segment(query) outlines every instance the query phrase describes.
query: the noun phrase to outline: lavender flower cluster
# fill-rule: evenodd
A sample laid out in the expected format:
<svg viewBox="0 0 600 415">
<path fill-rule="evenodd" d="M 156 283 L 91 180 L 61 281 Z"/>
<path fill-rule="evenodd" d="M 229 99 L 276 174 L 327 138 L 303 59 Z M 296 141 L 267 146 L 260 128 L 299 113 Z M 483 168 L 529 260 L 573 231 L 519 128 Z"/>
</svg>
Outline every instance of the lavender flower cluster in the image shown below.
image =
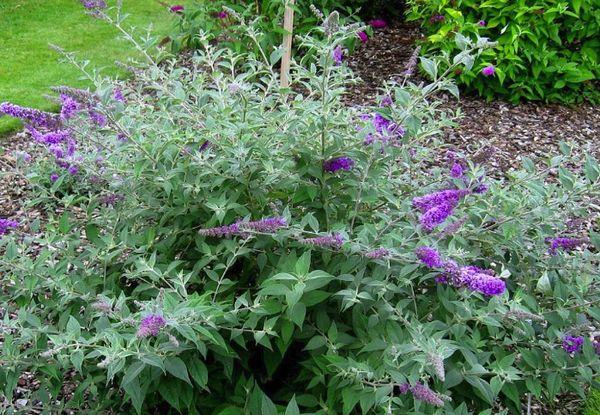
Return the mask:
<svg viewBox="0 0 600 415">
<path fill-rule="evenodd" d="M 98 106 L 99 98 L 86 91 L 68 87 L 59 87 L 54 89 L 60 93 L 61 110 L 59 115 L 47 113 L 36 109 L 23 107 L 7 102 L 0 104 L 0 112 L 13 117 L 18 118 L 25 122 L 25 126 L 35 141 L 45 146 L 54 157 L 57 166 L 65 170 L 72 175 L 77 175 L 83 160 L 82 156 L 76 154 L 78 146 L 72 131 L 65 123 L 80 113 L 85 112 L 92 123 L 103 128 L 107 123 L 107 117 L 100 112 Z M 124 102 L 124 97 L 118 88 L 115 92 L 115 100 Z M 89 1 L 90 7 L 98 7 L 104 2 L 98 1 Z M 51 181 L 56 181 L 60 176 L 56 173 L 52 173 Z"/>
<path fill-rule="evenodd" d="M 355 164 L 354 160 L 348 157 L 338 157 L 327 160 L 323 163 L 323 171 L 331 173 L 335 173 L 340 170 L 348 171 L 352 169 Z"/>
<path fill-rule="evenodd" d="M 444 407 L 444 402 L 443 395 L 438 394 L 432 390 L 425 384 L 417 383 L 413 386 L 407 383 L 405 383 L 399 386 L 399 393 L 405 394 L 410 392 L 414 398 L 421 401 L 437 407 Z M 447 399 L 449 397 L 444 397 Z"/>
<path fill-rule="evenodd" d="M 13 220 L 0 218 L 0 236 L 5 235 L 12 229 L 19 227 L 19 223 Z"/>
<path fill-rule="evenodd" d="M 557 255 L 558 250 L 571 251 L 587 243 L 587 239 L 583 238 L 559 237 L 552 238 L 546 238 L 545 242 L 550 245 L 549 250 L 550 255 Z"/>
<path fill-rule="evenodd" d="M 248 231 L 252 231 L 262 233 L 273 233 L 282 228 L 287 227 L 287 222 L 285 218 L 281 217 L 270 217 L 255 221 L 244 222 L 240 221 L 230 225 L 226 225 L 218 227 L 200 229 L 198 234 L 205 236 L 221 238 L 236 235 L 244 235 Z"/>
<path fill-rule="evenodd" d="M 401 139 L 405 134 L 405 130 L 400 126 L 378 113 L 372 114 L 362 114 L 360 117 L 361 121 L 370 122 L 375 130 L 375 133 L 369 133 L 365 138 L 364 145 L 369 145 L 375 142 L 381 143 L 383 151 L 383 146 L 390 145 L 397 147 L 401 146 Z M 382 106 L 391 105 L 392 101 L 390 96 L 385 96 L 382 101 Z"/>
<path fill-rule="evenodd" d="M 160 331 L 166 326 L 166 321 L 162 315 L 156 314 L 150 314 L 142 319 L 136 335 L 140 338 L 144 338 L 152 336 L 157 336 Z"/>
<path fill-rule="evenodd" d="M 582 336 L 574 336 L 568 335 L 563 338 L 562 347 L 567 353 L 572 354 L 576 353 L 581 351 L 583 347 L 584 339 Z"/>
<path fill-rule="evenodd" d="M 425 265 L 430 268 L 436 268 L 444 270 L 436 279 L 437 283 L 449 284 L 457 288 L 466 288 L 472 291 L 478 292 L 486 296 L 493 296 L 502 295 L 506 289 L 505 281 L 495 276 L 494 271 L 484 269 L 474 266 L 459 266 L 454 260 L 443 260 L 439 252 L 433 248 L 424 246 L 416 249 L 415 253 L 418 259 Z"/>
<path fill-rule="evenodd" d="M 336 232 L 331 235 L 327 235 L 318 237 L 302 239 L 300 241 L 301 244 L 322 247 L 327 247 L 335 249 L 341 248 L 345 241 L 343 236 Z"/>
<path fill-rule="evenodd" d="M 436 192 L 419 197 L 415 197 L 412 202 L 413 207 L 421 212 L 422 214 L 419 220 L 423 228 L 427 231 L 431 231 L 446 220 L 450 216 L 453 214 L 455 208 L 461 199 L 472 192 L 467 189 L 451 189 Z"/>
</svg>

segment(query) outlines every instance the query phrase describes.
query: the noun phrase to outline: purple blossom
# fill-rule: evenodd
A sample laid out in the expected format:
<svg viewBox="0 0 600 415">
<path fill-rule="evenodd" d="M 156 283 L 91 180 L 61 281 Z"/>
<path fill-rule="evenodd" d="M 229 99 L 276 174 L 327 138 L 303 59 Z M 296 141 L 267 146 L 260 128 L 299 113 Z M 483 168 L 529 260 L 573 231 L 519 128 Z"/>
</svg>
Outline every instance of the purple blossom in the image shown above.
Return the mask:
<svg viewBox="0 0 600 415">
<path fill-rule="evenodd" d="M 252 230 L 258 232 L 269 233 L 273 233 L 279 229 L 287 226 L 287 222 L 285 218 L 281 217 L 272 217 L 259 220 L 260 221 L 242 222 L 238 223 L 240 229 L 248 230 Z"/>
<path fill-rule="evenodd" d="M 205 140 L 201 146 L 200 144 L 199 151 L 202 152 L 206 150 L 212 146 L 212 144 L 209 140 Z"/>
<path fill-rule="evenodd" d="M 566 251 L 571 251 L 584 244 L 587 242 L 587 239 L 582 238 L 560 237 L 556 237 L 554 238 L 545 238 L 545 243 L 550 244 L 549 253 L 552 255 L 556 255 L 559 249 Z"/>
<path fill-rule="evenodd" d="M 342 235 L 338 233 L 333 233 L 335 234 L 325 236 L 303 239 L 300 240 L 300 243 L 307 245 L 310 245 L 322 247 L 330 247 L 336 249 L 340 249 L 344 242 L 344 239 Z"/>
<path fill-rule="evenodd" d="M 184 6 L 182 5 L 174 5 L 169 8 L 169 10 L 170 12 L 175 13 L 179 13 L 184 11 Z"/>
<path fill-rule="evenodd" d="M 366 258 L 377 259 L 382 259 L 388 256 L 389 256 L 390 252 L 388 249 L 382 247 L 365 253 Z"/>
<path fill-rule="evenodd" d="M 460 219 L 451 223 L 444 228 L 440 233 L 440 237 L 444 237 L 456 233 L 466 222 L 468 217 L 464 217 Z"/>
<path fill-rule="evenodd" d="M 418 383 L 410 388 L 410 391 L 414 397 L 416 399 L 438 407 L 444 407 L 444 402 L 437 393 L 432 390 L 425 384 Z"/>
<path fill-rule="evenodd" d="M 479 292 L 487 296 L 491 296 L 502 295 L 506 289 L 505 283 L 502 279 L 486 274 L 480 273 L 472 276 L 469 281 L 469 287 L 471 290 Z"/>
<path fill-rule="evenodd" d="M 125 103 L 125 99 L 121 89 L 119 88 L 115 88 L 113 94 L 113 98 L 117 101 L 123 103 Z"/>
<path fill-rule="evenodd" d="M 35 126 L 42 127 L 50 129 L 54 129 L 58 127 L 60 123 L 59 116 L 35 109 L 24 107 L 6 102 L 0 104 L 0 112 L 12 117 L 21 119 Z"/>
<path fill-rule="evenodd" d="M 61 120 L 66 121 L 73 117 L 79 109 L 79 105 L 76 100 L 69 96 L 65 94 L 61 94 L 60 97 L 61 103 L 62 103 L 60 115 Z"/>
<path fill-rule="evenodd" d="M 381 142 L 384 145 L 390 144 L 394 146 L 400 146 L 401 140 L 405 133 L 405 131 L 402 127 L 386 118 L 378 113 L 374 113 L 373 115 L 363 114 L 359 117 L 363 121 L 370 121 L 376 132 L 367 134 L 363 145 L 369 145 L 377 141 Z M 382 106 L 391 103 L 391 97 L 387 96 L 382 99 Z"/>
<path fill-rule="evenodd" d="M 493 65 L 489 65 L 489 66 L 484 67 L 481 72 L 483 75 L 487 77 L 492 76 L 495 74 L 495 69 Z"/>
<path fill-rule="evenodd" d="M 78 174 L 79 170 L 79 168 L 78 167 L 74 165 L 70 165 L 67 169 L 68 173 L 74 176 Z"/>
<path fill-rule="evenodd" d="M 387 26 L 387 22 L 385 20 L 381 19 L 374 19 L 368 22 L 370 26 L 376 29 L 379 29 L 384 28 Z"/>
<path fill-rule="evenodd" d="M 221 11 L 216 14 L 217 19 L 218 18 L 221 19 L 225 19 L 229 17 L 229 15 L 227 11 Z"/>
<path fill-rule="evenodd" d="M 427 246 L 423 246 L 416 249 L 415 252 L 418 259 L 429 268 L 438 268 L 443 266 L 443 261 L 439 253 L 436 249 Z"/>
<path fill-rule="evenodd" d="M 102 0 L 80 0 L 81 4 L 87 9 L 103 9 L 107 7 L 106 1 Z"/>
<path fill-rule="evenodd" d="M 0 218 L 0 236 L 3 235 L 7 234 L 10 230 L 11 229 L 17 228 L 20 224 L 18 222 L 13 220 Z"/>
<path fill-rule="evenodd" d="M 107 195 L 106 195 L 101 198 L 101 203 L 106 206 L 111 207 L 113 207 L 118 203 L 124 200 L 125 198 L 122 194 L 112 193 Z"/>
<path fill-rule="evenodd" d="M 484 20 L 480 20 L 477 24 L 482 27 L 483 27 L 487 26 L 487 22 Z"/>
<path fill-rule="evenodd" d="M 442 203 L 431 208 L 424 213 L 419 220 L 421 224 L 426 231 L 431 231 L 440 224 L 444 222 L 447 218 L 453 214 L 454 209 L 454 205 L 447 203 Z"/>
<path fill-rule="evenodd" d="M 440 14 L 436 14 L 432 16 L 431 16 L 430 20 L 429 18 L 430 23 L 442 22 L 445 21 L 445 16 Z"/>
<path fill-rule="evenodd" d="M 137 333 L 137 337 L 141 338 L 145 338 L 151 336 L 157 336 L 161 329 L 166 326 L 166 321 L 163 316 L 156 314 L 150 314 L 142 319 L 139 327 Z"/>
<path fill-rule="evenodd" d="M 231 225 L 226 225 L 218 227 L 209 228 L 201 229 L 198 231 L 200 235 L 212 237 L 218 237 L 218 238 L 231 236 L 236 235 L 240 233 L 240 228 L 239 223 L 235 223 Z"/>
<path fill-rule="evenodd" d="M 473 189 L 473 193 L 477 194 L 481 194 L 485 193 L 489 190 L 489 186 L 488 185 L 484 183 L 480 183 Z"/>
<path fill-rule="evenodd" d="M 409 392 L 410 390 L 410 384 L 408 383 L 404 383 L 400 385 L 399 386 L 399 391 L 401 394 L 405 394 Z"/>
<path fill-rule="evenodd" d="M 357 35 L 360 40 L 363 44 L 367 42 L 369 38 L 366 32 L 365 31 L 361 31 L 357 33 Z"/>
<path fill-rule="evenodd" d="M 332 52 L 332 55 L 335 65 L 341 65 L 341 64 L 343 60 L 344 53 L 342 48 L 339 44 Z"/>
<path fill-rule="evenodd" d="M 454 178 L 459 178 L 463 177 L 464 173 L 464 169 L 462 165 L 459 163 L 455 162 L 452 166 L 450 170 L 450 176 Z"/>
<path fill-rule="evenodd" d="M 323 170 L 330 173 L 334 173 L 340 170 L 348 171 L 352 169 L 355 163 L 351 158 L 347 157 L 336 157 L 338 158 L 329 159 L 323 163 Z"/>
<path fill-rule="evenodd" d="M 51 182 L 55 182 L 59 179 L 59 175 L 57 173 L 53 172 L 50 176 L 50 178 Z"/>
<path fill-rule="evenodd" d="M 382 97 L 380 104 L 381 107 L 391 106 L 393 103 L 392 97 L 388 94 L 387 94 Z"/>
<path fill-rule="evenodd" d="M 582 336 L 574 336 L 568 335 L 563 338 L 562 347 L 567 353 L 572 354 L 576 353 L 581 351 L 583 347 L 584 339 Z"/>
<path fill-rule="evenodd" d="M 442 190 L 419 197 L 415 197 L 412 202 L 413 207 L 423 212 L 426 212 L 432 208 L 439 205 L 446 204 L 453 206 L 456 206 L 461 199 L 470 193 L 470 191 L 466 189 L 452 189 L 450 190 Z"/>
<path fill-rule="evenodd" d="M 458 288 L 465 287 L 473 291 L 478 292 L 486 296 L 491 296 L 502 295 L 506 290 L 506 285 L 503 280 L 495 276 L 493 270 L 482 269 L 475 266 L 464 266 L 460 267 L 453 261 L 448 261 L 443 264 L 444 272 L 435 280 L 439 283 L 450 284 Z"/>
<path fill-rule="evenodd" d="M 95 110 L 90 110 L 88 113 L 89 119 L 98 126 L 102 127 L 106 126 L 107 122 L 107 120 L 106 116 L 99 112 Z"/>
</svg>

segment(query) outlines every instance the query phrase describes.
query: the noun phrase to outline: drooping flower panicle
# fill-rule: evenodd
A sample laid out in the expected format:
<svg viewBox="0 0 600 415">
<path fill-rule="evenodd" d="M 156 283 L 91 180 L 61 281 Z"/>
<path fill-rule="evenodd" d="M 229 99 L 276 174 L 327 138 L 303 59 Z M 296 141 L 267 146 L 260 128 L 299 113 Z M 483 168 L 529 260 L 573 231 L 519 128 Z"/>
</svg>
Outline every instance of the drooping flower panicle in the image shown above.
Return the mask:
<svg viewBox="0 0 600 415">
<path fill-rule="evenodd" d="M 429 268 L 438 268 L 442 267 L 444 263 L 441 257 L 439 252 L 435 249 L 427 246 L 423 246 L 416 249 L 415 253 L 418 259 Z"/>
<path fill-rule="evenodd" d="M 550 245 L 549 250 L 550 255 L 558 255 L 558 250 L 562 250 L 568 252 L 573 250 L 587 243 L 587 239 L 583 238 L 561 237 L 556 237 L 552 238 L 546 238 L 545 242 Z"/>
<path fill-rule="evenodd" d="M 390 251 L 387 249 L 382 247 L 368 252 L 364 254 L 366 258 L 377 259 L 382 259 L 390 255 Z"/>
<path fill-rule="evenodd" d="M 381 19 L 374 19 L 368 22 L 370 26 L 376 29 L 379 29 L 384 28 L 387 26 L 387 22 L 385 20 Z"/>
<path fill-rule="evenodd" d="M 15 229 L 19 226 L 18 222 L 13 220 L 0 218 L 0 236 L 3 235 L 7 234 L 11 229 Z"/>
<path fill-rule="evenodd" d="M 351 158 L 347 157 L 336 157 L 338 158 L 329 159 L 323 163 L 323 170 L 330 173 L 334 173 L 340 170 L 348 171 L 352 169 L 355 163 Z"/>
<path fill-rule="evenodd" d="M 166 325 L 166 321 L 162 315 L 156 314 L 150 314 L 143 318 L 138 329 L 137 333 L 137 337 L 142 338 L 153 336 L 157 336 L 161 329 L 163 329 Z"/>
<path fill-rule="evenodd" d="M 495 68 L 493 65 L 489 65 L 485 67 L 484 67 L 481 72 L 484 76 L 489 77 L 494 75 L 495 73 Z"/>
<path fill-rule="evenodd" d="M 273 233 L 282 228 L 287 227 L 287 222 L 285 218 L 281 217 L 270 217 L 255 221 L 244 222 L 240 221 L 233 224 L 210 228 L 201 229 L 198 231 L 200 235 L 212 237 L 227 237 L 235 235 L 242 235 L 251 231 L 263 233 Z"/>
<path fill-rule="evenodd" d="M 302 239 L 298 242 L 305 245 L 310 245 L 322 247 L 328 247 L 336 249 L 342 248 L 341 247 L 345 241 L 342 235 L 338 233 L 333 233 L 335 234 L 323 236 L 311 238 Z"/>
<path fill-rule="evenodd" d="M 563 338 L 562 347 L 567 353 L 572 354 L 576 353 L 581 351 L 583 347 L 584 339 L 582 336 L 574 336 L 568 335 Z"/>
<path fill-rule="evenodd" d="M 24 107 L 10 103 L 6 102 L 0 104 L 0 112 L 12 117 L 21 119 L 23 121 L 35 126 L 51 129 L 57 128 L 60 123 L 59 117 L 57 115 L 48 113 L 40 110 Z"/>
</svg>

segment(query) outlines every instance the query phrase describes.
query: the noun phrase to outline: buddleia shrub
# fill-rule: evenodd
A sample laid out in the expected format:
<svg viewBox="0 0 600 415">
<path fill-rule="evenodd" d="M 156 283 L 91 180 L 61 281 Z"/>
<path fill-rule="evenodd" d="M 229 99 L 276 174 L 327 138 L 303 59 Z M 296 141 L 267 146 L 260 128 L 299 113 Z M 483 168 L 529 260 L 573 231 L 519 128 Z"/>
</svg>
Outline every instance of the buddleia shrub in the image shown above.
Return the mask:
<svg viewBox="0 0 600 415">
<path fill-rule="evenodd" d="M 529 2 L 509 2 L 502 0 L 493 0 L 482 3 L 469 0 L 461 0 L 454 2 L 443 0 L 426 1 L 410 0 L 408 19 L 420 22 L 427 35 L 423 49 L 424 53 L 440 50 L 456 51 L 455 33 L 459 33 L 466 37 L 485 36 L 498 40 L 498 47 L 487 51 L 476 63 L 473 71 L 456 71 L 456 79 L 468 89 L 488 98 L 503 97 L 514 102 L 521 100 L 538 100 L 573 103 L 581 101 L 584 96 L 596 103 L 598 97 L 596 81 L 600 70 L 598 54 L 600 50 L 599 25 L 600 7 L 595 0 L 579 0 L 571 2 L 544 0 Z M 480 71 L 491 65 L 495 66 L 496 72 L 481 75 Z"/>
<path fill-rule="evenodd" d="M 387 86 L 374 107 L 354 108 L 342 104 L 345 87 L 354 80 L 344 61 L 343 41 L 361 27 L 337 27 L 327 33 L 318 25 L 316 37 L 304 36 L 297 41 L 317 59 L 292 63 L 292 88 L 280 89 L 277 72 L 264 54 L 240 54 L 212 45 L 208 37 L 199 34 L 201 48 L 186 67 L 167 61 L 137 71 L 133 81 L 119 85 L 86 71 L 98 85 L 94 94 L 62 87 L 63 112 L 55 116 L 2 103 L 1 111 L 26 119 L 34 141 L 47 150 L 47 156 L 31 160 L 25 172 L 32 186 L 29 205 L 44 209 L 43 219 L 13 218 L 0 221 L 2 332 L 0 379 L 4 406 L 13 412 L 79 410 L 89 413 L 290 414 L 518 413 L 528 396 L 549 402 L 562 393 L 585 394 L 598 372 L 598 233 L 580 231 L 598 197 L 600 168 L 591 155 L 583 159 L 567 144 L 541 168 L 526 160 L 523 171 L 507 172 L 504 179 L 486 178 L 484 166 L 444 147 L 437 137 L 458 116 L 440 107 L 439 93 L 457 93 L 447 74 L 476 58 L 490 43 L 481 38 L 455 61 L 449 55 L 420 61 L 435 80 L 417 86 L 408 78 Z"/>
</svg>

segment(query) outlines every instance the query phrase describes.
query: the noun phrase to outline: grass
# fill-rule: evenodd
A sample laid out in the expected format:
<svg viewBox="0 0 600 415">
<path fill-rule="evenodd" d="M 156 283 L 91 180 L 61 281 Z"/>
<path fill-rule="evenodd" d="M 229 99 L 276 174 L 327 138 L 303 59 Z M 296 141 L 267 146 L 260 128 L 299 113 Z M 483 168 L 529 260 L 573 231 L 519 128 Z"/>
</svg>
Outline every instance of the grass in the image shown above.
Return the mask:
<svg viewBox="0 0 600 415">
<path fill-rule="evenodd" d="M 594 388 L 590 393 L 586 401 L 583 414 L 586 415 L 600 415 L 600 390 Z"/>
<path fill-rule="evenodd" d="M 93 18 L 85 14 L 85 10 L 78 0 L 0 0 L 0 26 L 2 33 L 2 45 L 0 49 L 0 102 L 9 101 L 20 105 L 29 106 L 45 110 L 56 110 L 55 105 L 43 97 L 51 93 L 50 86 L 65 85 L 80 87 L 88 86 L 89 82 L 83 80 L 77 68 L 59 62 L 60 56 L 48 47 L 50 43 L 55 44 L 70 52 L 75 52 L 79 60 L 88 59 L 95 68 L 104 68 L 103 74 L 112 75 L 120 75 L 114 63 L 117 59 L 124 61 L 137 55 L 133 47 L 119 37 L 118 31 L 105 22 Z M 123 0 L 123 11 L 131 15 L 125 23 L 144 30 L 152 23 L 154 33 L 166 33 L 174 22 L 165 7 L 155 0 Z M 7 117 L 0 117 L 0 136 L 19 128 L 20 124 L 17 120 Z"/>
</svg>

